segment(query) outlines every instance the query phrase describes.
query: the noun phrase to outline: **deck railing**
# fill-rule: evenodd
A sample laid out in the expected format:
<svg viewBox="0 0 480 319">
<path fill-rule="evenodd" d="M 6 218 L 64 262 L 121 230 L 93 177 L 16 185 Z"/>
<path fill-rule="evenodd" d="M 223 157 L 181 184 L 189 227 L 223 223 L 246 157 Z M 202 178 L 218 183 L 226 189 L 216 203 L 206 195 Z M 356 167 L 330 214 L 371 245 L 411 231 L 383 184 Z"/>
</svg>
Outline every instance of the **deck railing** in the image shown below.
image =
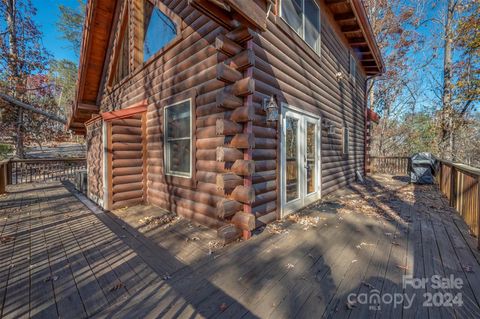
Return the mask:
<svg viewBox="0 0 480 319">
<path fill-rule="evenodd" d="M 5 160 L 0 162 L 0 194 L 4 194 L 6 185 L 10 185 L 42 181 L 62 180 L 74 178 L 76 172 L 86 169 L 86 158 L 50 158 L 46 159 L 13 159 Z"/>
<path fill-rule="evenodd" d="M 439 170 L 436 175 L 436 180 L 439 186 L 440 191 L 446 196 L 449 201 L 450 206 L 454 207 L 464 220 L 468 226 L 472 234 L 476 235 L 478 242 L 477 244 L 480 249 L 480 229 L 479 225 L 480 221 L 480 170 L 469 166 L 444 160 L 440 160 Z M 408 175 L 410 159 L 407 157 L 371 157 L 371 173 L 400 174 Z"/>
<path fill-rule="evenodd" d="M 479 225 L 480 219 L 480 170 L 466 165 L 441 160 L 439 172 L 436 177 L 441 191 L 448 199 L 450 204 L 463 218 L 473 234 L 478 237 L 478 247 L 480 247 Z"/>
<path fill-rule="evenodd" d="M 410 157 L 392 156 L 386 157 L 370 157 L 370 168 L 372 173 L 392 174 L 393 175 L 397 174 L 400 175 L 407 175 L 409 169 Z"/>
</svg>

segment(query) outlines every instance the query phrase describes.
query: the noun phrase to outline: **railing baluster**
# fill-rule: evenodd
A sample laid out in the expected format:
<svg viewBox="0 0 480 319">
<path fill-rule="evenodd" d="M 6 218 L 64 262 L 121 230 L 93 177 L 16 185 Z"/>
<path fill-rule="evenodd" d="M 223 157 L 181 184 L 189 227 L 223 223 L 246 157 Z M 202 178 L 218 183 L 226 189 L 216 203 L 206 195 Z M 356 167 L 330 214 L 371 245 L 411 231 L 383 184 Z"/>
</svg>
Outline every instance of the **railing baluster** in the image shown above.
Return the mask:
<svg viewBox="0 0 480 319">
<path fill-rule="evenodd" d="M 13 159 L 6 162 L 4 166 L 7 184 L 17 184 L 42 181 L 67 180 L 73 178 L 78 171 L 86 167 L 86 159 L 82 158 L 76 158 L 74 159 Z"/>
</svg>

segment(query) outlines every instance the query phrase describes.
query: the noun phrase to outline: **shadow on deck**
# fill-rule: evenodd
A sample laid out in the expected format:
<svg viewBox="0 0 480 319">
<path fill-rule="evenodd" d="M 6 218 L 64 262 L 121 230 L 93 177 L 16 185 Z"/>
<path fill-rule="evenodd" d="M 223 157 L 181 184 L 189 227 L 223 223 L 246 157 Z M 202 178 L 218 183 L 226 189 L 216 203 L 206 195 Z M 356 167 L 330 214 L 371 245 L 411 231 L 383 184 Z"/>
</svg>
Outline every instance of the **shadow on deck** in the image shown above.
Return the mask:
<svg viewBox="0 0 480 319">
<path fill-rule="evenodd" d="M 455 317 L 470 318 L 480 316 L 480 255 L 475 247 L 476 243 L 464 223 L 434 186 L 409 185 L 401 177 L 378 176 L 369 179 L 366 185 L 355 185 L 280 221 L 259 230 L 250 241 L 235 243 L 215 251 L 208 249 L 209 237 L 201 237 L 193 244 L 182 241 L 178 235 L 183 232 L 188 239 L 190 229 L 152 227 L 146 232 L 141 232 L 110 213 L 93 213 L 60 183 L 18 185 L 11 188 L 7 196 L 0 198 L 0 309 L 2 318 L 16 317 L 229 317 L 297 317 L 366 318 Z M 429 280 L 423 285 L 402 285 L 403 276 Z M 435 279 L 454 278 L 455 282 L 445 281 L 443 287 L 435 287 Z"/>
</svg>

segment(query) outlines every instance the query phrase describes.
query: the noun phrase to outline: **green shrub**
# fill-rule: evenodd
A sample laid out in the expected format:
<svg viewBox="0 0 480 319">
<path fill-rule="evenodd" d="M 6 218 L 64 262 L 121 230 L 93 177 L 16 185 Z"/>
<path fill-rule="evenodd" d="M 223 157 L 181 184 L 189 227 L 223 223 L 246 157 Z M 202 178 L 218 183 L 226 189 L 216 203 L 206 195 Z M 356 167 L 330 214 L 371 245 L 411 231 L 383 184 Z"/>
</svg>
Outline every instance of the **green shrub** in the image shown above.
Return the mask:
<svg viewBox="0 0 480 319">
<path fill-rule="evenodd" d="M 8 157 L 12 152 L 13 151 L 13 147 L 11 145 L 7 144 L 0 144 L 0 159 L 4 159 Z"/>
</svg>

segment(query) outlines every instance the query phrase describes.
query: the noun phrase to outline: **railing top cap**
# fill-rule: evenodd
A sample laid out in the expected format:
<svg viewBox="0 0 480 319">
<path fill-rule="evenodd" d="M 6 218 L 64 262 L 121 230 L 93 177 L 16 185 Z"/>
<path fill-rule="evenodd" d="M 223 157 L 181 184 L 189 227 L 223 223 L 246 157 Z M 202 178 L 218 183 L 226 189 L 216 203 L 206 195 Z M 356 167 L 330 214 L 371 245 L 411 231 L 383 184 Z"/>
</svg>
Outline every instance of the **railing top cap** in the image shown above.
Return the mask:
<svg viewBox="0 0 480 319">
<path fill-rule="evenodd" d="M 439 161 L 443 163 L 451 166 L 456 168 L 457 170 L 469 173 L 480 177 L 480 169 L 460 163 L 456 163 L 449 161 L 440 159 Z"/>
<path fill-rule="evenodd" d="M 80 158 L 45 158 L 25 159 L 11 159 L 8 161 L 13 162 L 42 162 L 61 161 L 66 161 L 64 162 L 71 161 L 84 161 L 87 159 L 83 157 L 78 157 Z"/>
</svg>

